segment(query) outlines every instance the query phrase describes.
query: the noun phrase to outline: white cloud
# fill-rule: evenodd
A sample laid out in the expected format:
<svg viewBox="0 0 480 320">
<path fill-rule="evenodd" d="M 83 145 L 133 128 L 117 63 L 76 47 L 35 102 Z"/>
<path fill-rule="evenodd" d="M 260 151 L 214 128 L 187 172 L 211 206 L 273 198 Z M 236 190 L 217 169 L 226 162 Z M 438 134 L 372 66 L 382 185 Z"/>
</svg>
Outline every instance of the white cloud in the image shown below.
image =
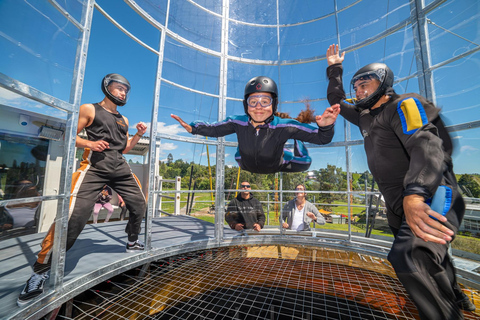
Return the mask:
<svg viewBox="0 0 480 320">
<path fill-rule="evenodd" d="M 162 152 L 167 151 L 174 150 L 178 148 L 178 146 L 174 143 L 167 142 L 167 143 L 162 142 L 160 145 L 160 151 Z"/>
<path fill-rule="evenodd" d="M 476 151 L 478 151 L 478 148 L 476 148 L 472 146 L 466 145 L 467 146 L 463 146 L 460 148 L 460 152 Z"/>
</svg>

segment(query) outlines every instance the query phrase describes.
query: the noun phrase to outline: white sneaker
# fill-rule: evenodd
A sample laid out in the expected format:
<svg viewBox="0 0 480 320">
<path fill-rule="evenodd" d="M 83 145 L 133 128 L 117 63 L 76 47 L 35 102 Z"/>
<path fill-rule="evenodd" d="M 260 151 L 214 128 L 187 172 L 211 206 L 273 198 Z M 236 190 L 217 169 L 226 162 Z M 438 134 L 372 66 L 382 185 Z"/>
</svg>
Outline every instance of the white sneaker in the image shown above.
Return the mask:
<svg viewBox="0 0 480 320">
<path fill-rule="evenodd" d="M 132 253 L 142 251 L 144 250 L 144 243 L 139 240 L 137 240 L 132 244 L 127 243 L 126 248 L 126 252 Z"/>
</svg>

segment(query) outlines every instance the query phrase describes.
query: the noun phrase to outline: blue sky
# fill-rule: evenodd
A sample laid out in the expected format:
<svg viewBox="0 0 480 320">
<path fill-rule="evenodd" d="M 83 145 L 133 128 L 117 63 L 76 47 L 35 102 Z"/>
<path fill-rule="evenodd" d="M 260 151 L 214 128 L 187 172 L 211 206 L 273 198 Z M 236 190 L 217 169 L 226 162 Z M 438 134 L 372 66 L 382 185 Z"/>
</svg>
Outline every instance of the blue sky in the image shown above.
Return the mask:
<svg viewBox="0 0 480 320">
<path fill-rule="evenodd" d="M 242 99 L 244 84 L 255 75 L 267 75 L 278 82 L 282 109 L 295 117 L 303 107 L 302 100 L 311 98 L 313 107 L 319 115 L 328 105 L 325 100 L 327 81 L 325 74 L 327 62 L 323 59 L 328 45 L 339 42 L 342 48 L 348 49 L 408 19 L 411 5 L 405 0 L 376 1 L 366 0 L 358 2 L 350 0 L 337 1 L 338 13 L 338 37 L 335 17 L 332 13 L 334 1 L 305 0 L 301 1 L 279 0 L 280 29 L 276 28 L 276 0 L 261 1 L 230 1 L 230 16 L 228 50 L 230 57 L 227 66 L 227 115 L 243 113 Z M 158 122 L 159 132 L 189 136 L 169 115 L 174 112 L 189 122 L 198 119 L 216 121 L 218 112 L 218 98 L 219 87 L 221 36 L 221 0 L 200 1 L 176 0 L 170 6 L 169 29 L 184 39 L 209 50 L 214 54 L 200 52 L 169 36 L 166 40 L 162 76 Z M 69 101 L 78 30 L 46 2 L 42 4 L 25 1 L 4 0 L 0 2 L 0 72 L 26 83 L 44 92 Z M 132 84 L 131 100 L 119 110 L 128 117 L 132 128 L 141 120 L 150 124 L 158 56 L 132 40 L 114 26 L 99 11 L 95 9 L 86 66 L 82 103 L 99 102 L 103 97 L 99 84 L 105 74 L 115 72 L 126 76 Z M 480 94 L 480 54 L 476 52 L 437 69 L 433 72 L 437 103 L 448 125 L 480 120 L 480 104 L 477 98 Z M 428 25 L 432 66 L 477 47 L 480 42 L 480 6 L 477 0 L 453 0 L 443 4 L 426 16 L 439 26 Z M 384 38 L 347 53 L 344 65 L 346 83 L 358 68 L 375 61 L 383 61 L 391 67 L 398 82 L 417 71 L 411 24 L 407 23 Z M 124 1 L 98 0 L 98 4 L 120 24 L 154 51 L 159 49 L 160 31 L 140 17 Z M 477 161 L 480 151 L 478 128 L 454 133 L 456 144 L 454 159 L 457 173 L 480 173 Z M 171 152 L 175 158 L 206 164 L 205 146 L 162 140 L 162 160 Z M 313 161 L 311 169 L 318 169 L 330 164 L 346 168 L 344 147 L 329 148 L 309 148 Z M 167 0 L 137 0 L 138 4 L 150 15 L 164 25 Z M 359 172 L 367 170 L 363 146 L 352 147 L 352 169 Z M 396 83 L 395 88 L 399 93 L 419 91 L 418 80 L 414 78 Z M 80 22 L 81 6 L 79 2 L 57 1 Z M 10 105 L 18 104 L 18 99 L 5 90 L 0 90 L 0 102 Z M 344 120 L 339 116 L 334 141 L 344 141 Z M 233 148 L 226 148 L 226 165 L 235 165 Z M 351 140 L 362 139 L 357 128 L 351 127 Z M 211 162 L 215 163 L 215 147 L 210 147 Z M 190 90 L 184 90 L 168 83 L 169 80 Z M 50 108 L 46 113 L 59 115 L 56 110 Z M 233 135 L 226 137 L 227 141 L 237 141 Z M 214 11 L 213 16 L 198 6 Z M 279 55 L 281 67 L 274 63 Z M 30 104 L 21 99 L 23 107 Z M 32 104 L 33 109 L 42 107 Z"/>
</svg>

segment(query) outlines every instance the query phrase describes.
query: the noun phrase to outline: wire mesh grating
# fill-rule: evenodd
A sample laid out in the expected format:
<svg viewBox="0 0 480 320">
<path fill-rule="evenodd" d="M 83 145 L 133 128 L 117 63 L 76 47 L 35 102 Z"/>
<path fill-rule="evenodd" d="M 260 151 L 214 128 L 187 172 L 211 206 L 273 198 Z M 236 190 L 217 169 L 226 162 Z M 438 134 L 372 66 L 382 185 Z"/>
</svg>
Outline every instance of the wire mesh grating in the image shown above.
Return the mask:
<svg viewBox="0 0 480 320">
<path fill-rule="evenodd" d="M 418 313 L 388 262 L 384 259 L 359 253 L 327 248 L 277 245 L 260 245 L 256 246 L 239 246 L 194 252 L 161 260 L 150 264 L 146 272 L 135 269 L 109 280 L 74 299 L 73 319 L 246 319 L 418 319 Z M 465 313 L 465 319 L 478 319 L 474 313 Z"/>
</svg>

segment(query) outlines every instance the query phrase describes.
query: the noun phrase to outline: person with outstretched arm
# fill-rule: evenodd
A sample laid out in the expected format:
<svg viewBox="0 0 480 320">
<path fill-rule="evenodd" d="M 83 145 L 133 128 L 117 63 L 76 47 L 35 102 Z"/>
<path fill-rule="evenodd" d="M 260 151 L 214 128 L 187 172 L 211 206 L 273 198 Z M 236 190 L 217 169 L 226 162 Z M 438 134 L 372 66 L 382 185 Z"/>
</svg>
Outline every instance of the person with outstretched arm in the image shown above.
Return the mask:
<svg viewBox="0 0 480 320">
<path fill-rule="evenodd" d="M 326 109 L 322 115 L 318 115 L 313 118 L 318 126 L 314 126 L 291 119 L 284 119 L 277 116 L 278 92 L 276 83 L 270 78 L 263 76 L 252 78 L 246 85 L 243 100 L 245 115 L 237 115 L 228 117 L 222 121 L 211 123 L 198 121 L 188 124 L 178 116 L 172 114 L 171 117 L 178 121 L 189 133 L 211 137 L 221 137 L 231 134 L 236 133 L 238 141 L 238 147 L 235 158 L 241 168 L 253 173 L 300 172 L 307 170 L 310 166 L 311 160 L 307 150 L 302 141 L 321 145 L 330 143 L 334 133 L 334 124 L 339 112 L 339 105 L 335 105 Z M 295 139 L 293 152 L 284 148 L 288 139 Z"/>
<path fill-rule="evenodd" d="M 462 196 L 459 192 L 451 158 L 452 152 L 452 141 L 439 115 L 440 111 L 434 104 L 416 93 L 397 94 L 393 89 L 394 75 L 391 69 L 384 63 L 371 63 L 358 70 L 354 75 L 350 83 L 351 99 L 346 99 L 342 78 L 345 53 L 340 53 L 338 45 L 330 45 L 326 54 L 328 64 L 327 75 L 329 81 L 327 95 L 329 104 L 341 104 L 341 115 L 354 125 L 358 126 L 363 137 L 369 168 L 377 183 L 386 203 L 388 223 L 395 237 L 388 259 L 391 263 L 399 279 L 418 309 L 421 319 L 464 319 L 461 309 L 473 311 L 475 307 L 461 289 L 456 280 L 455 269 L 448 251 L 449 243 L 453 241 L 464 216 L 465 206 Z"/>
</svg>

